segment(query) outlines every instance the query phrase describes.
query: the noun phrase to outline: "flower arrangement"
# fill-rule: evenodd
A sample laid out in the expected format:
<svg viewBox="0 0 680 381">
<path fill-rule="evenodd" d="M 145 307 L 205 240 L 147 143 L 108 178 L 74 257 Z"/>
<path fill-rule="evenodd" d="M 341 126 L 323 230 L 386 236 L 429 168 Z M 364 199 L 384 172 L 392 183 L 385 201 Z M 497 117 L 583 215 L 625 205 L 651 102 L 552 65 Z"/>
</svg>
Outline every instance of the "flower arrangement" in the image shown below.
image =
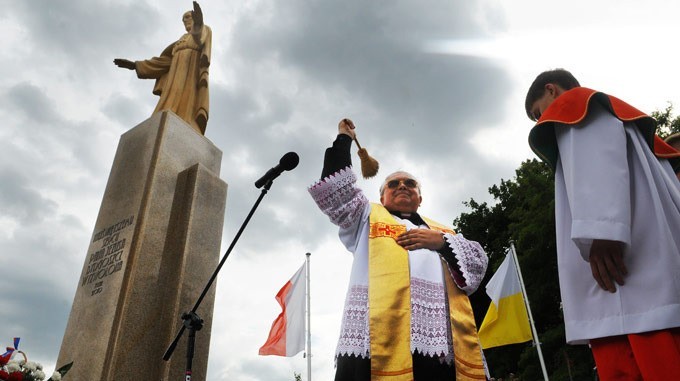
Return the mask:
<svg viewBox="0 0 680 381">
<path fill-rule="evenodd" d="M 26 354 L 18 349 L 20 338 L 14 338 L 14 346 L 5 348 L 8 350 L 0 356 L 0 381 L 44 381 L 46 376 L 43 370 L 42 365 L 36 362 L 28 361 Z M 68 372 L 73 363 L 71 362 L 55 371 L 47 381 L 61 381 L 63 376 Z"/>
</svg>

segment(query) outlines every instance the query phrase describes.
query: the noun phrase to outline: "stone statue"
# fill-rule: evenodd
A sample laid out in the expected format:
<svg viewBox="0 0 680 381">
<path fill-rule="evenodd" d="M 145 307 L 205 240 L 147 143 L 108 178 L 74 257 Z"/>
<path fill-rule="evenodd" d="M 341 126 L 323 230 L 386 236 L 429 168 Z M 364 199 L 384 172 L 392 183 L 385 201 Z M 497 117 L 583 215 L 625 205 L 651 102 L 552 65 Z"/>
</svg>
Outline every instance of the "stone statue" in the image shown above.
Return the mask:
<svg viewBox="0 0 680 381">
<path fill-rule="evenodd" d="M 208 72 L 210 62 L 212 33 L 210 28 L 204 24 L 202 11 L 198 3 L 193 1 L 193 11 L 188 11 L 181 17 L 187 32 L 177 41 L 171 44 L 157 57 L 141 61 L 134 61 L 118 58 L 114 59 L 114 64 L 120 67 L 136 71 L 138 78 L 145 79 L 157 79 L 152 93 L 161 97 L 153 113 L 169 109 L 189 124 L 200 134 L 205 134 L 209 111 Z"/>
</svg>

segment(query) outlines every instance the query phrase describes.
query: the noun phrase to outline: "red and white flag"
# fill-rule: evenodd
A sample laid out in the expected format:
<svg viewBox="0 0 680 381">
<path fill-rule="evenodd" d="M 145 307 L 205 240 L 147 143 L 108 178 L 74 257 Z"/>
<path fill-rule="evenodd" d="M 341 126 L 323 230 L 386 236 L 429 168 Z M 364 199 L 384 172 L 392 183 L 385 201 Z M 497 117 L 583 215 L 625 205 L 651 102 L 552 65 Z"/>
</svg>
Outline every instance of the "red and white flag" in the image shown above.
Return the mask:
<svg viewBox="0 0 680 381">
<path fill-rule="evenodd" d="M 259 355 L 274 355 L 290 357 L 295 355 L 305 349 L 305 296 L 306 286 L 305 282 L 306 266 L 306 262 L 285 285 L 280 290 L 276 295 L 276 299 L 282 308 L 282 312 L 273 323 L 267 341 L 259 350 Z"/>
</svg>

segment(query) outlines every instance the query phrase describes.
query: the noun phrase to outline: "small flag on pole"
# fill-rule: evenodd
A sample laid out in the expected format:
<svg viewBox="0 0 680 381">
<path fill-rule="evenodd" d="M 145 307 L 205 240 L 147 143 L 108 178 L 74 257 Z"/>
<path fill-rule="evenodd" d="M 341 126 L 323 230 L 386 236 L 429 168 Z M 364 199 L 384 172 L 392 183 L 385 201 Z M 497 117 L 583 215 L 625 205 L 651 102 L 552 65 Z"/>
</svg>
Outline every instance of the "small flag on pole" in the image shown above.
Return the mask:
<svg viewBox="0 0 680 381">
<path fill-rule="evenodd" d="M 306 286 L 305 282 L 306 262 L 301 267 L 289 281 L 284 285 L 276 295 L 276 299 L 282 308 L 282 312 L 273 323 L 267 341 L 259 350 L 259 355 L 274 355 L 290 357 L 295 355 L 305 349 L 305 296 Z"/>
<path fill-rule="evenodd" d="M 6 351 L 7 350 L 4 354 L 0 355 L 0 366 L 2 366 L 8 363 L 13 356 L 14 352 L 17 351 L 21 353 L 18 349 L 20 338 L 15 337 L 13 340 L 14 347 L 6 347 Z"/>
<path fill-rule="evenodd" d="M 532 340 L 531 330 L 518 273 L 511 253 L 509 251 L 503 262 L 486 286 L 486 292 L 492 300 L 486 315 L 479 330 L 478 335 L 483 349 L 524 342 Z"/>
</svg>

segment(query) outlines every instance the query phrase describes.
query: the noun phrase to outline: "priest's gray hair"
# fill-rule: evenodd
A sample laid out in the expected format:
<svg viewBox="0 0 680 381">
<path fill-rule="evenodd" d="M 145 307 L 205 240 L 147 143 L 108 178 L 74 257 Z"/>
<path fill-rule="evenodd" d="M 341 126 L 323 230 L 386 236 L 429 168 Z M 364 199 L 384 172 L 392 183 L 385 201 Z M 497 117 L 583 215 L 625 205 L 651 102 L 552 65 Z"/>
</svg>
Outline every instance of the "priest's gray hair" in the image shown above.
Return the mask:
<svg viewBox="0 0 680 381">
<path fill-rule="evenodd" d="M 387 175 L 379 189 L 381 197 L 384 193 L 388 180 L 393 177 L 400 176 L 409 178 L 415 180 L 417 184 L 418 194 L 421 195 L 421 186 L 420 182 L 416 177 L 409 173 L 405 171 L 397 171 Z"/>
</svg>

